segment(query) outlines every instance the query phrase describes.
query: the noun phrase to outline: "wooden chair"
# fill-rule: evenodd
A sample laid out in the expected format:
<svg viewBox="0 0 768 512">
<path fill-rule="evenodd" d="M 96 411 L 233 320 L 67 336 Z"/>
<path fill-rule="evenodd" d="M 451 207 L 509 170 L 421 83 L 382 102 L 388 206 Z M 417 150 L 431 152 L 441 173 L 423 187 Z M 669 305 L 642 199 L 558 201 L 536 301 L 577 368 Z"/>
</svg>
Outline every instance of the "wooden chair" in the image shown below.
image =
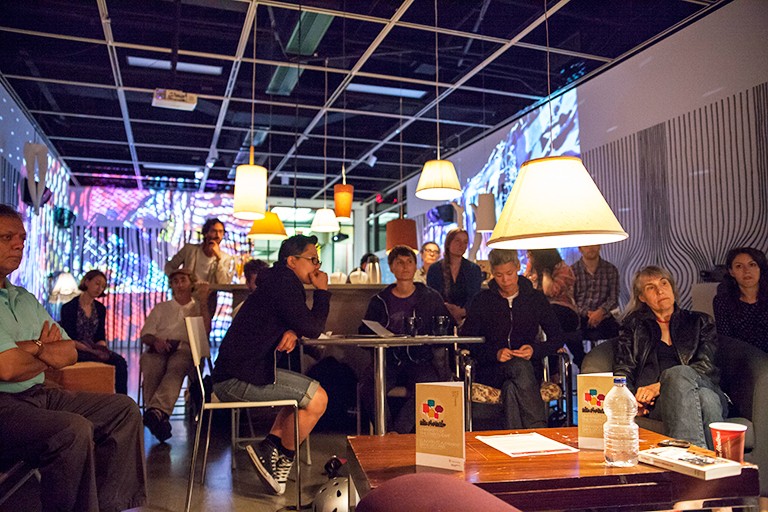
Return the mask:
<svg viewBox="0 0 768 512">
<path fill-rule="evenodd" d="M 205 399 L 205 391 L 203 387 L 203 373 L 205 364 L 211 369 L 209 340 L 202 317 L 188 317 L 185 319 L 189 338 L 195 370 L 197 375 L 197 382 L 192 384 L 200 386 L 200 392 L 204 398 L 197 421 L 197 425 L 193 452 L 190 467 L 185 510 L 189 512 L 191 506 L 197 457 L 205 414 L 209 410 L 208 417 L 201 480 L 204 485 L 208 451 L 210 440 L 212 414 L 214 410 L 231 410 L 232 430 L 231 440 L 232 452 L 232 467 L 234 468 L 235 456 L 238 444 L 241 440 L 239 429 L 239 409 L 245 409 L 269 407 L 294 407 L 294 431 L 295 439 L 299 440 L 299 424 L 298 417 L 299 405 L 297 400 L 283 400 L 256 402 L 222 402 L 212 393 L 209 401 Z M 300 446 L 296 443 L 296 490 L 297 510 L 301 510 L 301 465 Z"/>
</svg>

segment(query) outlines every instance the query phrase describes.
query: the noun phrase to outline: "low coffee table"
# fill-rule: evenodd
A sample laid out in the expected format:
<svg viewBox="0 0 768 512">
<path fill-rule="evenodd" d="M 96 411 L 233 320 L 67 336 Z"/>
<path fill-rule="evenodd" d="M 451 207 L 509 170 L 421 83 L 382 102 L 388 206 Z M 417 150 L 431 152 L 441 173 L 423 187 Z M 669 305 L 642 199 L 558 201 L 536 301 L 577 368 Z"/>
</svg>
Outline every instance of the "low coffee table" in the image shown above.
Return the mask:
<svg viewBox="0 0 768 512">
<path fill-rule="evenodd" d="M 574 453 L 512 458 L 476 439 L 477 435 L 505 434 L 511 431 L 466 433 L 466 464 L 462 473 L 415 465 L 415 435 L 348 436 L 348 453 L 351 477 L 361 497 L 388 480 L 401 475 L 418 472 L 441 472 L 471 482 L 514 506 L 526 511 L 579 509 L 636 510 L 660 510 L 673 508 L 674 504 L 685 501 L 715 500 L 718 506 L 733 505 L 743 510 L 757 507 L 759 491 L 758 469 L 755 465 L 745 464 L 739 476 L 706 481 L 642 463 L 630 468 L 613 468 L 605 466 L 602 451 L 582 450 Z M 536 429 L 540 434 L 573 447 L 578 447 L 578 431 L 576 427 L 554 429 Z M 650 448 L 667 437 L 640 428 L 640 449 Z M 705 508 L 713 504 L 702 504 L 696 508 Z M 532 432 L 527 430 L 510 432 Z"/>
</svg>

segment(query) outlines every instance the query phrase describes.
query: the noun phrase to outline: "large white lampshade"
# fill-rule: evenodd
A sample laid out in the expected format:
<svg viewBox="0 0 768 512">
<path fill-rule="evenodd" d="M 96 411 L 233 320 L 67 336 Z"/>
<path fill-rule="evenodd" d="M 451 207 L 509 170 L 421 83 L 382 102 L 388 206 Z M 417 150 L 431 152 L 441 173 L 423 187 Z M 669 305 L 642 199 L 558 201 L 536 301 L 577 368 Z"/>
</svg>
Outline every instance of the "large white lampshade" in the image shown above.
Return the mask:
<svg viewBox="0 0 768 512">
<path fill-rule="evenodd" d="M 609 243 L 623 240 L 628 237 L 581 161 L 575 157 L 560 156 L 542 158 L 529 161 L 521 166 L 520 173 L 487 244 L 489 248 L 512 249 L 533 249 L 571 247 Z"/>
<path fill-rule="evenodd" d="M 475 209 L 475 217 L 476 221 L 475 230 L 478 232 L 492 232 L 496 224 L 495 198 L 493 194 L 488 193 L 478 194 L 477 205 Z"/>
<path fill-rule="evenodd" d="M 239 165 L 236 170 L 234 197 L 234 209 L 233 214 L 235 218 L 251 221 L 264 218 L 266 210 L 267 178 L 267 169 L 262 166 L 251 164 L 245 165 Z"/>
<path fill-rule="evenodd" d="M 249 239 L 260 240 L 283 240 L 287 238 L 287 234 L 284 226 L 280 218 L 276 213 L 267 211 L 263 219 L 259 219 L 254 221 L 250 230 L 247 236 Z"/>
<path fill-rule="evenodd" d="M 310 230 L 314 232 L 336 232 L 340 230 L 340 226 L 335 214 L 334 210 L 327 208 L 322 208 L 317 211 L 311 225 Z"/>
<path fill-rule="evenodd" d="M 447 160 L 429 160 L 425 164 L 422 170 L 417 186 L 415 194 L 419 199 L 438 201 L 448 201 L 456 198 L 461 195 L 461 187 L 453 164 Z"/>
</svg>

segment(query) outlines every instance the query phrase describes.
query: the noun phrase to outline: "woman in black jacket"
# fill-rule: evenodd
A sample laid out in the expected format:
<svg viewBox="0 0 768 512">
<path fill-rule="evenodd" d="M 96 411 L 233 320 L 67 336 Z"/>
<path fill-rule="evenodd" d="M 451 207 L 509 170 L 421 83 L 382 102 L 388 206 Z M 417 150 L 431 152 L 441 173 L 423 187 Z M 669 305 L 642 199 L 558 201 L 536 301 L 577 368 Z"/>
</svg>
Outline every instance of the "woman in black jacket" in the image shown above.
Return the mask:
<svg viewBox="0 0 768 512">
<path fill-rule="evenodd" d="M 727 398 L 718 386 L 720 372 L 714 364 L 717 340 L 714 324 L 708 315 L 679 308 L 676 304 L 677 294 L 673 278 L 666 269 L 649 265 L 635 274 L 632 287 L 633 296 L 628 306 L 615 350 L 614 374 L 626 376 L 628 388 L 634 393 L 638 403 L 638 414 L 663 421 L 666 436 L 686 440 L 701 447 L 712 446 L 708 423 L 720 421 L 727 415 Z"/>
<path fill-rule="evenodd" d="M 535 290 L 528 279 L 518 274 L 520 266 L 516 251 L 495 249 L 490 252 L 489 257 L 493 279 L 489 282 L 488 289 L 480 292 L 469 305 L 466 319 L 461 328 L 461 336 L 485 336 L 485 343 L 469 347 L 477 362 L 476 382 L 501 389 L 505 413 L 506 428 L 510 429 L 547 427 L 545 406 L 541 399 L 538 382 L 531 361 L 553 354 L 563 346 L 562 330 L 549 302 L 541 291 Z M 547 340 L 542 342 L 536 340 L 540 327 L 545 332 Z"/>
<path fill-rule="evenodd" d="M 83 293 L 62 306 L 60 325 L 75 342 L 78 354 L 78 361 L 101 362 L 115 367 L 115 389 L 117 393 L 127 394 L 127 363 L 122 356 L 108 349 L 106 340 L 105 327 L 106 307 L 96 299 L 104 296 L 107 283 L 105 274 L 99 270 L 94 269 L 87 272 L 80 281 L 79 288 Z"/>
</svg>

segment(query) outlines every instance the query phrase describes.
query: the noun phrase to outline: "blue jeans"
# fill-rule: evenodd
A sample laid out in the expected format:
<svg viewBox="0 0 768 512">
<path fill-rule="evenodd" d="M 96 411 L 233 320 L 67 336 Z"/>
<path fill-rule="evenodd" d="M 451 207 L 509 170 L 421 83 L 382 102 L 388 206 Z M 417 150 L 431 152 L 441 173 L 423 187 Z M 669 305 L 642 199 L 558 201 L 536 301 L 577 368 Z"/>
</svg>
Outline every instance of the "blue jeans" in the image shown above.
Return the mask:
<svg viewBox="0 0 768 512">
<path fill-rule="evenodd" d="M 652 419 L 659 419 L 663 422 L 666 436 L 686 440 L 697 446 L 713 449 L 709 423 L 721 421 L 727 416 L 728 408 L 727 398 L 716 384 L 689 366 L 679 365 L 668 369 L 661 373 L 660 382 L 660 394 L 649 416 Z"/>
<path fill-rule="evenodd" d="M 275 375 L 276 383 L 258 386 L 234 378 L 214 384 L 214 391 L 219 399 L 225 402 L 248 401 L 298 400 L 299 408 L 306 408 L 313 397 L 319 386 L 318 382 L 302 374 L 278 368 Z"/>
</svg>

